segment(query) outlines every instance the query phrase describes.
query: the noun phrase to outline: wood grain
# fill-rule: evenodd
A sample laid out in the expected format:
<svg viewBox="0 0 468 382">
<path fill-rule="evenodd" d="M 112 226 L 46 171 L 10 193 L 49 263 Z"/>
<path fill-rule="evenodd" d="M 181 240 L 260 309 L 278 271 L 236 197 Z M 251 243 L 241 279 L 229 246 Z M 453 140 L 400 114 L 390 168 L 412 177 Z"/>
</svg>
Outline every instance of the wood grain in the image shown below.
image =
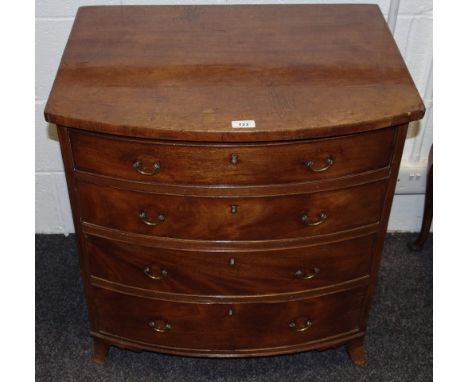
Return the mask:
<svg viewBox="0 0 468 382">
<path fill-rule="evenodd" d="M 82 221 L 131 233 L 147 234 L 162 237 L 195 240 L 227 241 L 232 240 L 258 240 L 295 238 L 325 234 L 356 228 L 379 221 L 386 187 L 386 180 L 334 191 L 319 192 L 311 194 L 268 197 L 220 197 L 216 198 L 200 197 L 184 197 L 136 192 L 84 183 L 79 183 L 78 190 L 82 212 Z M 305 214 L 309 215 L 310 222 L 317 222 L 320 212 L 326 212 L 328 217 L 322 224 L 315 226 L 308 226 L 300 218 Z M 139 215 L 140 211 L 145 211 L 148 221 L 158 223 L 155 227 L 143 223 Z M 158 222 L 158 218 L 162 213 L 165 217 L 163 222 Z M 232 213 L 232 206 L 237 207 L 237 213 Z"/>
<path fill-rule="evenodd" d="M 363 342 L 408 123 L 423 116 L 424 106 L 377 5 L 242 5 L 238 6 L 131 6 L 79 8 L 45 111 L 46 120 L 57 124 L 78 244 L 81 271 L 92 333 L 95 340 L 93 360 L 103 363 L 109 346 L 197 356 L 229 357 L 282 354 L 345 344 L 354 363 L 365 363 Z M 231 120 L 255 119 L 254 129 L 232 129 Z M 314 161 L 310 168 L 321 169 L 331 157 L 334 162 L 323 172 L 314 172 L 303 165 L 308 160 Z M 327 213 L 322 224 L 310 226 L 322 211 Z M 150 176 L 138 173 L 152 171 L 157 161 L 159 170 Z"/>
<path fill-rule="evenodd" d="M 66 126 L 121 135 L 177 140 L 229 142 L 238 141 L 267 141 L 330 136 L 403 124 L 423 117 L 424 106 L 383 17 L 377 5 L 238 5 L 234 6 L 146 6 L 84 7 L 79 10 L 45 109 L 47 121 Z M 257 128 L 252 129 L 232 129 L 231 120 L 255 119 Z"/>
<path fill-rule="evenodd" d="M 326 245 L 318 245 L 292 249 L 249 252 L 203 252 L 176 250 L 122 243 L 96 237 L 89 236 L 87 242 L 90 259 L 91 275 L 100 279 L 132 287 L 176 294 L 211 296 L 246 296 L 297 292 L 326 287 L 360 278 L 369 274 L 374 244 L 373 234 Z"/>
<path fill-rule="evenodd" d="M 387 167 L 390 162 L 394 139 L 394 129 L 390 128 L 367 133 L 329 139 L 289 143 L 279 143 L 264 145 L 235 145 L 231 144 L 219 145 L 205 145 L 183 144 L 146 140 L 125 139 L 108 136 L 72 131 L 71 140 L 76 170 L 123 179 L 162 184 L 217 185 L 238 185 L 301 182 L 338 178 Z M 137 161 L 142 161 L 139 170 L 154 175 L 143 175 L 132 166 Z M 333 164 L 324 171 L 319 171 L 327 166 L 327 159 L 333 159 Z M 160 164 L 160 170 L 155 172 L 154 163 Z M 313 161 L 309 168 L 304 164 L 308 161 Z"/>
<path fill-rule="evenodd" d="M 339 293 L 326 295 L 312 299 L 275 303 L 223 304 L 188 304 L 133 297 L 101 289 L 96 289 L 96 300 L 100 322 L 100 333 L 118 336 L 130 340 L 172 348 L 216 350 L 275 347 L 307 342 L 360 329 L 358 323 L 361 302 L 365 291 L 361 288 Z M 296 332 L 289 327 L 291 321 L 295 321 L 299 329 L 308 318 L 313 322 L 311 328 L 303 332 Z M 172 328 L 164 332 L 157 332 L 150 327 L 149 321 L 154 321 L 162 331 L 168 322 Z"/>
</svg>

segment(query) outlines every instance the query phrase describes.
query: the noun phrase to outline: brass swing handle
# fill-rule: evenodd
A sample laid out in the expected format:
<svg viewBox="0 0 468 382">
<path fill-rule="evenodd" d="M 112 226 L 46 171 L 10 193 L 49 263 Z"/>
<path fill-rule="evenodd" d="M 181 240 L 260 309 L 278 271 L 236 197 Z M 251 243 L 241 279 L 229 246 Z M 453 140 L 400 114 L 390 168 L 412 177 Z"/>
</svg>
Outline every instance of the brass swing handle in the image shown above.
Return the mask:
<svg viewBox="0 0 468 382">
<path fill-rule="evenodd" d="M 152 171 L 146 171 L 142 169 L 143 164 L 141 160 L 135 160 L 133 163 L 132 167 L 139 173 L 146 176 L 150 176 L 154 175 L 160 171 L 161 167 L 160 163 L 159 161 L 155 161 L 151 170 Z"/>
<path fill-rule="evenodd" d="M 140 210 L 138 214 L 139 217 L 142 222 L 147 225 L 152 226 L 156 226 L 162 224 L 165 220 L 165 215 L 161 213 L 158 214 L 157 219 L 156 221 L 152 221 L 148 219 L 146 212 L 144 210 Z"/>
<path fill-rule="evenodd" d="M 323 223 L 327 220 L 328 216 L 327 212 L 323 211 L 321 211 L 318 215 L 317 219 L 314 221 L 312 222 L 311 223 L 307 214 L 303 214 L 301 217 L 301 220 L 305 225 L 310 226 L 317 226 Z"/>
<path fill-rule="evenodd" d="M 325 171 L 329 169 L 334 163 L 334 161 L 332 157 L 328 157 L 324 162 L 324 166 L 319 168 L 315 168 L 313 167 L 314 163 L 312 160 L 308 160 L 304 162 L 305 167 L 309 170 L 316 173 Z"/>
<path fill-rule="evenodd" d="M 321 268 L 315 267 L 311 270 L 313 271 L 305 271 L 301 269 L 297 270 L 294 274 L 296 278 L 300 279 L 305 280 L 311 279 L 315 277 L 319 274 Z"/>
<path fill-rule="evenodd" d="M 289 328 L 294 331 L 297 332 L 303 332 L 309 329 L 312 325 L 312 320 L 309 318 L 304 319 L 306 320 L 300 320 L 305 322 L 301 323 L 297 321 L 299 320 L 294 320 L 289 322 Z"/>
<path fill-rule="evenodd" d="M 146 266 L 143 270 L 144 274 L 148 277 L 154 280 L 160 280 L 168 276 L 168 274 L 167 270 L 163 269 L 160 271 L 159 275 L 157 275 L 155 274 L 150 266 Z"/>
<path fill-rule="evenodd" d="M 148 325 L 155 331 L 160 333 L 164 333 L 170 331 L 172 328 L 172 326 L 170 322 L 161 320 L 155 320 L 157 321 L 152 320 L 148 322 Z"/>
</svg>

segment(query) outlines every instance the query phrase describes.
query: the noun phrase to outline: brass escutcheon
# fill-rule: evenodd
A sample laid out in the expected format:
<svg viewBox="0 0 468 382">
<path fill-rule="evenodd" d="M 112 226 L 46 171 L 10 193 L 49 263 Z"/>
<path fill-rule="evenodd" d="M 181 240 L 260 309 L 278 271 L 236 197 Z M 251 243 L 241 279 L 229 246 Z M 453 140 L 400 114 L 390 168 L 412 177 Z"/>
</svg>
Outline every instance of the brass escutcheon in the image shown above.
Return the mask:
<svg viewBox="0 0 468 382">
<path fill-rule="evenodd" d="M 238 156 L 238 155 L 233 153 L 232 155 L 231 153 L 231 157 L 230 161 L 232 165 L 237 165 L 239 163 Z"/>
</svg>

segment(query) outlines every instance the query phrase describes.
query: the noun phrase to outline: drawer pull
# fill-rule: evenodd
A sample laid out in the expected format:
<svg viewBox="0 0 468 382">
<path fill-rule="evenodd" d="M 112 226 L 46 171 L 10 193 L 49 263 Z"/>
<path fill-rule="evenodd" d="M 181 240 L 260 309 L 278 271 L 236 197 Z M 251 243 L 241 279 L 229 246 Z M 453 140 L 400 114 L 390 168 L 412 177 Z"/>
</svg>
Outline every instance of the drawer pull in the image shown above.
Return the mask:
<svg viewBox="0 0 468 382">
<path fill-rule="evenodd" d="M 328 217 L 328 215 L 325 211 L 321 211 L 318 215 L 317 219 L 315 221 L 311 222 L 310 223 L 309 218 L 307 214 L 303 214 L 301 217 L 301 220 L 305 225 L 310 226 L 317 226 L 325 222 L 325 221 Z"/>
<path fill-rule="evenodd" d="M 148 324 L 153 330 L 157 332 L 164 333 L 169 331 L 172 329 L 172 325 L 169 322 L 161 320 L 155 320 L 157 321 L 152 320 L 148 322 Z"/>
<path fill-rule="evenodd" d="M 146 266 L 143 270 L 144 274 L 150 278 L 154 280 L 160 280 L 168 276 L 168 272 L 166 270 L 162 269 L 159 275 L 154 274 L 154 273 L 150 266 Z"/>
<path fill-rule="evenodd" d="M 156 226 L 162 224 L 165 220 L 165 215 L 161 213 L 158 214 L 157 219 L 156 221 L 152 221 L 148 220 L 146 213 L 144 210 L 140 210 L 139 214 L 138 215 L 141 221 L 145 224 L 151 226 Z"/>
<path fill-rule="evenodd" d="M 133 168 L 139 173 L 146 176 L 150 176 L 154 175 L 158 172 L 159 172 L 161 167 L 159 161 L 155 161 L 153 165 L 153 167 L 151 171 L 146 171 L 142 169 L 142 166 L 143 164 L 141 160 L 135 160 L 133 163 Z"/>
<path fill-rule="evenodd" d="M 239 161 L 238 159 L 238 155 L 236 154 L 231 154 L 231 159 L 230 161 L 232 165 L 237 165 Z"/>
<path fill-rule="evenodd" d="M 319 274 L 320 270 L 318 267 L 314 267 L 312 272 L 308 271 L 304 271 L 301 269 L 297 270 L 294 275 L 295 275 L 296 278 L 304 280 L 312 279 L 313 278 Z"/>
<path fill-rule="evenodd" d="M 312 160 L 308 160 L 304 162 L 305 167 L 309 170 L 313 172 L 321 172 L 325 171 L 331 167 L 334 163 L 334 160 L 330 157 L 328 157 L 324 162 L 324 166 L 319 168 L 313 168 L 314 163 Z"/>
<path fill-rule="evenodd" d="M 312 326 L 312 323 L 311 319 L 307 318 L 306 318 L 303 323 L 301 323 L 295 322 L 298 320 L 294 320 L 289 323 L 289 328 L 294 331 L 297 332 L 303 332 L 307 330 Z"/>
</svg>

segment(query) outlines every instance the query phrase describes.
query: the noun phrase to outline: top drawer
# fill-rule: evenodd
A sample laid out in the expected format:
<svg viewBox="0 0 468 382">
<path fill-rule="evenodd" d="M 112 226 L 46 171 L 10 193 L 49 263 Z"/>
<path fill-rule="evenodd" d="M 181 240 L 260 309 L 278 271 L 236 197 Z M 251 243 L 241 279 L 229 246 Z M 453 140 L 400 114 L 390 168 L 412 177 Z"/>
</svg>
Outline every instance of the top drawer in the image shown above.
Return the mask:
<svg viewBox="0 0 468 382">
<path fill-rule="evenodd" d="M 375 131 L 335 138 L 306 141 L 264 144 L 214 144 L 206 145 L 130 139 L 71 130 L 71 142 L 76 169 L 82 171 L 123 179 L 168 184 L 232 185 L 275 184 L 290 182 L 300 182 L 334 178 L 386 167 L 390 162 L 394 139 L 394 127 Z"/>
</svg>

